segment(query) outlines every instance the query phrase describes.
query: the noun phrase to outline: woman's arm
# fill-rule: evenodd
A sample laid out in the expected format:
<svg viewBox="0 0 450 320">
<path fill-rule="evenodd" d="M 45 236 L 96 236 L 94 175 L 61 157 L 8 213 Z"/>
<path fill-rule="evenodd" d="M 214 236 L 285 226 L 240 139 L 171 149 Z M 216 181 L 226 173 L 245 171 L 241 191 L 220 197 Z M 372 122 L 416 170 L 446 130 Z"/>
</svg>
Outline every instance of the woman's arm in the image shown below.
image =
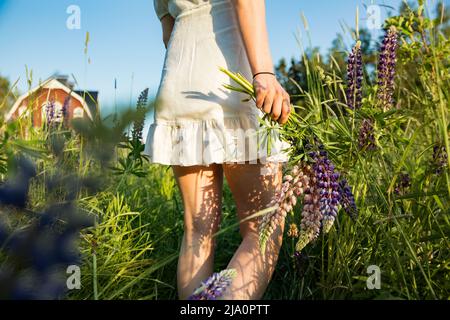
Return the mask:
<svg viewBox="0 0 450 320">
<path fill-rule="evenodd" d="M 264 0 L 233 0 L 244 44 L 252 71 L 254 75 L 260 72 L 273 72 L 274 68 L 270 51 L 267 29 L 266 25 L 265 6 Z M 271 114 L 273 119 L 282 124 L 286 123 L 289 117 L 290 111 L 290 101 L 289 96 L 285 90 L 280 85 L 275 76 L 268 74 L 260 74 L 255 77 L 253 83 L 256 94 L 256 105 L 265 112 Z"/>
<path fill-rule="evenodd" d="M 167 50 L 168 43 L 170 39 L 174 25 L 175 20 L 174 19 L 171 15 L 168 14 L 161 18 L 162 31 L 163 35 L 163 41 L 166 48 Z"/>
</svg>

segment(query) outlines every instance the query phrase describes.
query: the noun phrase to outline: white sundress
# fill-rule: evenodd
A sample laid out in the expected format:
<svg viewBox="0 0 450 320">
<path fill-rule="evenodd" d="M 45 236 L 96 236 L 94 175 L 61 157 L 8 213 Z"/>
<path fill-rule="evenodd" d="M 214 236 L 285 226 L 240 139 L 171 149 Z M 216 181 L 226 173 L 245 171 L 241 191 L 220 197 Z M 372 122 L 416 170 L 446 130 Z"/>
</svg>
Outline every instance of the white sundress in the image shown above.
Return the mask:
<svg viewBox="0 0 450 320">
<path fill-rule="evenodd" d="M 248 97 L 244 94 L 225 89 L 223 84 L 232 84 L 232 80 L 225 74 L 220 71 L 219 66 L 243 74 L 247 79 L 251 79 L 252 75 L 231 0 L 154 0 L 154 5 L 157 16 L 161 19 L 168 14 L 175 18 L 175 24 L 167 48 L 160 85 L 155 100 L 154 122 L 149 128 L 144 153 L 148 155 L 151 162 L 167 165 L 191 166 L 230 163 L 257 162 L 255 161 L 286 162 L 288 158 L 284 150 L 289 145 L 280 141 L 277 132 L 272 131 L 270 154 L 268 154 L 266 130 L 260 130 L 260 123 L 257 118 L 263 115 L 252 101 L 242 101 Z"/>
</svg>

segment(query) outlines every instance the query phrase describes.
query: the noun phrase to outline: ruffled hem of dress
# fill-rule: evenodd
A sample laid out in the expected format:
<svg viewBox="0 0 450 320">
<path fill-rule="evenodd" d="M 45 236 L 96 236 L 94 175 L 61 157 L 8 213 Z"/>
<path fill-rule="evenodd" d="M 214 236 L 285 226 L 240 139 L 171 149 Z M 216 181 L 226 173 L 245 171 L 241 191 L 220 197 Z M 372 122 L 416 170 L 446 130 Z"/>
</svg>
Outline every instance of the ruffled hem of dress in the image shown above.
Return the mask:
<svg viewBox="0 0 450 320">
<path fill-rule="evenodd" d="M 191 166 L 201 165 L 206 166 L 213 164 L 236 163 L 277 162 L 282 163 L 287 162 L 289 158 L 287 152 L 290 145 L 280 139 L 276 131 L 272 131 L 269 136 L 266 130 L 257 130 L 259 123 L 255 115 L 233 118 L 225 118 L 219 121 L 215 119 L 207 120 L 162 120 L 158 119 L 150 126 L 146 141 L 144 153 L 149 156 L 150 162 L 166 165 Z M 267 149 L 270 142 L 270 153 Z"/>
</svg>

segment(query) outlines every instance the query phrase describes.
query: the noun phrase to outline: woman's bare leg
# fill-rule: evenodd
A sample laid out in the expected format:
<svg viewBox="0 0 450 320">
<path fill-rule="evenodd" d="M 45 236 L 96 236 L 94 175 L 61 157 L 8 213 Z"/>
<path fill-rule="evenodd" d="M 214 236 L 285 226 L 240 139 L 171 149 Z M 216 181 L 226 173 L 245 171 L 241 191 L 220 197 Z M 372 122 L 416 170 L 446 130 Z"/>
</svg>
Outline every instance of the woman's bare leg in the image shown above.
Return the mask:
<svg viewBox="0 0 450 320">
<path fill-rule="evenodd" d="M 173 166 L 173 170 L 182 195 L 184 207 L 184 234 L 182 242 L 181 250 L 178 262 L 177 279 L 179 298 L 184 299 L 188 298 L 201 282 L 208 278 L 213 273 L 214 251 L 214 240 L 212 235 L 217 232 L 220 220 L 221 210 L 223 175 L 222 167 L 219 165 L 212 165 L 207 167 L 201 166 L 185 167 L 177 166 Z"/>
<path fill-rule="evenodd" d="M 241 244 L 227 267 L 236 269 L 237 275 L 230 288 L 225 294 L 223 298 L 229 300 L 249 300 L 260 299 L 263 295 L 272 276 L 278 257 L 279 250 L 281 246 L 284 227 L 284 222 L 277 227 L 268 242 L 266 252 L 263 257 L 259 247 L 258 218 L 241 223 L 240 230 L 243 239 Z M 281 164 L 274 163 L 265 165 L 257 164 L 243 164 L 223 165 L 224 172 L 237 206 L 238 218 L 242 220 L 250 215 L 268 207 L 277 188 L 281 188 Z M 273 172 L 268 174 L 268 169 Z"/>
</svg>

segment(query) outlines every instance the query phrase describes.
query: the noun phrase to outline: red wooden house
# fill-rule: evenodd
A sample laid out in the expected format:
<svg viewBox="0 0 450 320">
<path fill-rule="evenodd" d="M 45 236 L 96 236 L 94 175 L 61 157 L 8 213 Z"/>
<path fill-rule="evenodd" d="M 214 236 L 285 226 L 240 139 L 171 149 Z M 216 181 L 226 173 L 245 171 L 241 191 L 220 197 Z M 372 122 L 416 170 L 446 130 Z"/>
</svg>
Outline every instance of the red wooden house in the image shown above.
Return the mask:
<svg viewBox="0 0 450 320">
<path fill-rule="evenodd" d="M 98 112 L 98 92 L 94 91 L 83 91 L 73 90 L 73 84 L 68 81 L 68 77 L 64 76 L 53 76 L 48 79 L 19 98 L 6 115 L 6 121 L 13 120 L 22 117 L 27 117 L 31 116 L 31 124 L 36 127 L 41 126 L 46 121 L 63 122 L 69 126 L 72 119 L 78 119 L 93 120 Z M 51 115 L 49 118 L 49 108 L 52 108 Z"/>
</svg>

